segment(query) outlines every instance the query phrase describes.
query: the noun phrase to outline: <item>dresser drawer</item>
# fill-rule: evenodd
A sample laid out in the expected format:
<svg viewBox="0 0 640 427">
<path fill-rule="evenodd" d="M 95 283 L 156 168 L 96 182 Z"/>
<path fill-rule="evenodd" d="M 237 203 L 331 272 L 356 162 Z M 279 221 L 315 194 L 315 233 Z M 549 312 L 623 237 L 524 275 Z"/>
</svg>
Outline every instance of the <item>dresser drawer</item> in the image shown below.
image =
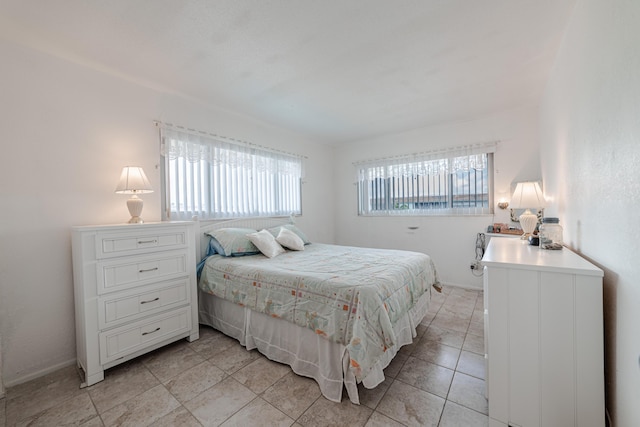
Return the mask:
<svg viewBox="0 0 640 427">
<path fill-rule="evenodd" d="M 99 295 L 110 292 L 122 290 L 166 280 L 182 277 L 188 275 L 187 254 L 184 250 L 157 253 L 149 255 L 114 259 L 98 262 L 97 275 L 97 291 Z"/>
<path fill-rule="evenodd" d="M 175 281 L 165 282 L 121 292 L 109 294 L 105 297 L 101 297 L 98 304 L 99 316 L 99 326 L 101 330 L 115 326 L 166 310 L 190 303 L 190 279 L 188 277 Z"/>
<path fill-rule="evenodd" d="M 157 250 L 166 250 L 177 249 L 186 247 L 188 241 L 186 227 L 164 227 L 161 229 L 139 230 L 134 233 L 109 233 L 105 232 L 97 233 L 96 238 L 96 258 L 101 259 L 119 256 L 139 254 Z"/>
<path fill-rule="evenodd" d="M 104 365 L 117 359 L 121 358 L 152 345 L 190 331 L 191 327 L 191 307 L 184 307 L 167 313 L 163 313 L 143 320 L 125 325 L 99 334 L 100 346 L 100 363 Z"/>
</svg>

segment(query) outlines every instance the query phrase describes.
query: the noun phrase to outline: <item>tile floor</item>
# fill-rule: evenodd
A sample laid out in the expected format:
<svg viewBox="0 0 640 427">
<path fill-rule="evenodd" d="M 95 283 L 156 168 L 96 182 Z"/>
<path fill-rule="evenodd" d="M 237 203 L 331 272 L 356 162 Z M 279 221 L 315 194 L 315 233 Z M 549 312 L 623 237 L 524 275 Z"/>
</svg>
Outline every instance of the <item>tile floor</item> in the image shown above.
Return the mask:
<svg viewBox="0 0 640 427">
<path fill-rule="evenodd" d="M 482 292 L 446 287 L 441 294 L 434 293 L 431 309 L 419 327 L 419 336 L 412 345 L 404 347 L 385 371 L 387 379 L 373 390 L 361 389 L 361 405 L 352 405 L 346 396 L 341 403 L 334 403 L 322 397 L 315 381 L 294 375 L 289 367 L 270 361 L 255 351 L 248 352 L 235 341 L 208 327 L 201 327 L 201 338 L 191 344 L 184 340 L 108 370 L 104 381 L 81 390 L 75 367 L 65 368 L 41 378 L 7 389 L 5 398 L 0 400 L 0 426 L 53 426 L 66 425 L 91 426 L 248 426 L 253 425 L 276 426 L 488 426 L 487 401 L 484 396 L 483 322 Z"/>
</svg>

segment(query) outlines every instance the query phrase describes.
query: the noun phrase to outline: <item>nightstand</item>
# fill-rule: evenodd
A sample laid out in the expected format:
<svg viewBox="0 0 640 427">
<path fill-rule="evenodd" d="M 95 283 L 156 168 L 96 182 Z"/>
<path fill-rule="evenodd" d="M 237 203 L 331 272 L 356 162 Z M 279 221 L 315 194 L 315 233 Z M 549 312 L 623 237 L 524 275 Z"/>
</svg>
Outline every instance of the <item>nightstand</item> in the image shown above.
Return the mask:
<svg viewBox="0 0 640 427">
<path fill-rule="evenodd" d="M 199 333 L 198 325 L 195 248 L 195 222 L 161 222 L 157 223 L 72 227 L 72 240 L 77 362 L 84 375 L 83 386 L 89 386 L 104 379 L 104 370 L 185 337 L 190 341 L 198 339 Z"/>
</svg>

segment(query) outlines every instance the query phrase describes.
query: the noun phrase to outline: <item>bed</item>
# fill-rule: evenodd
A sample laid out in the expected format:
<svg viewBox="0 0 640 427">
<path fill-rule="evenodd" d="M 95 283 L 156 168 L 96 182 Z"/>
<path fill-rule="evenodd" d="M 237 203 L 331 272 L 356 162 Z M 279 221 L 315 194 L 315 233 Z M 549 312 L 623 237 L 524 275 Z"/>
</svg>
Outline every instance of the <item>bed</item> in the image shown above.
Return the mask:
<svg viewBox="0 0 640 427">
<path fill-rule="evenodd" d="M 359 404 L 357 383 L 372 389 L 385 380 L 384 370 L 402 346 L 410 344 L 416 336 L 416 328 L 428 310 L 433 285 L 438 286 L 437 272 L 430 256 L 416 252 L 349 247 L 309 242 L 303 232 L 293 224 L 293 218 L 272 218 L 225 221 L 201 226 L 200 253 L 203 259 L 199 267 L 199 321 L 236 339 L 249 350 L 256 349 L 272 360 L 289 365 L 297 374 L 315 379 L 323 395 L 330 400 L 340 402 L 345 388 L 350 401 Z M 285 249 L 273 254 L 263 248 L 261 238 L 282 241 Z M 286 244 L 297 250 L 288 250 Z"/>
</svg>

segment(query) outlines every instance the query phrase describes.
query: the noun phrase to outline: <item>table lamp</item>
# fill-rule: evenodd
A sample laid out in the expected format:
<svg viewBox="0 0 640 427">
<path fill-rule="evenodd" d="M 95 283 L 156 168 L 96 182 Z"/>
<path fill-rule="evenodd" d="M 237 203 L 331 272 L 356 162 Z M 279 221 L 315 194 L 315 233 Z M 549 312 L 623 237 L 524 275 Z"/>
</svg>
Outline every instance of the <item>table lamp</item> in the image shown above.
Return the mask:
<svg viewBox="0 0 640 427">
<path fill-rule="evenodd" d="M 535 229 L 538 219 L 537 215 L 531 212 L 531 209 L 540 209 L 546 206 L 545 200 L 538 182 L 518 182 L 512 197 L 510 205 L 512 209 L 526 209 L 519 217 L 519 221 L 521 225 L 523 232 L 521 239 L 528 239 L 532 234 Z"/>
<path fill-rule="evenodd" d="M 133 195 L 127 200 L 127 206 L 132 218 L 127 222 L 132 223 L 144 223 L 143 219 L 140 217 L 143 207 L 143 200 L 138 197 L 138 194 L 154 192 L 142 168 L 135 166 L 126 166 L 123 169 L 115 192 L 121 194 L 129 194 Z"/>
</svg>

